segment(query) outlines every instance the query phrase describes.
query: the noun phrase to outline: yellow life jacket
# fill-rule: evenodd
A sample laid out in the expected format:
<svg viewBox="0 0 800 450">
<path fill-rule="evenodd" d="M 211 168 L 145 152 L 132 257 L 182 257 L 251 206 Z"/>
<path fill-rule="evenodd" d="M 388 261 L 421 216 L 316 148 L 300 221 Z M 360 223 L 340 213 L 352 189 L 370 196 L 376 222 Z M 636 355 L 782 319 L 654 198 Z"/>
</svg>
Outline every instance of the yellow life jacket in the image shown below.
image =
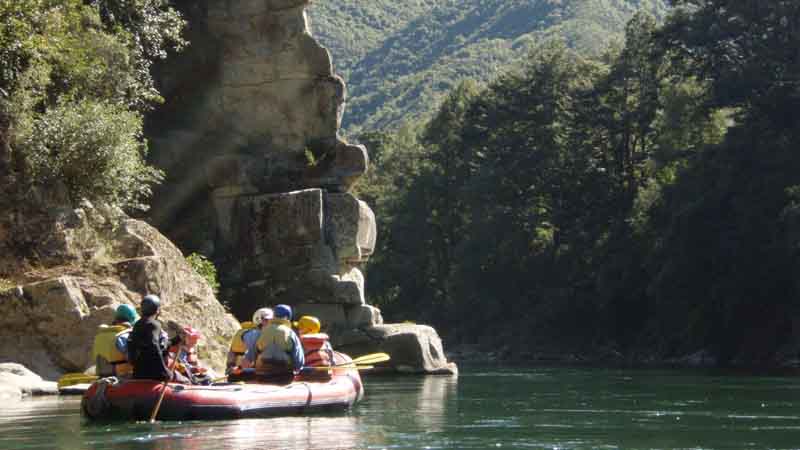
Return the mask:
<svg viewBox="0 0 800 450">
<path fill-rule="evenodd" d="M 246 321 L 241 324 L 241 329 L 237 331 L 232 339 L 229 352 L 234 355 L 234 359 L 231 364 L 234 366 L 239 366 L 243 357 L 247 350 L 245 342 L 243 340 L 243 335 L 248 331 L 257 327 L 253 322 Z"/>
<path fill-rule="evenodd" d="M 263 329 L 257 343 L 256 348 L 260 355 L 257 361 L 256 367 L 259 368 L 265 361 L 280 362 L 285 362 L 290 365 L 291 338 L 292 330 L 290 321 L 283 319 L 273 319 L 267 327 Z"/>
<path fill-rule="evenodd" d="M 93 358 L 97 364 L 96 370 L 100 376 L 130 376 L 133 371 L 133 366 L 127 361 L 127 355 L 123 354 L 116 346 L 116 341 L 119 336 L 130 334 L 131 328 L 124 325 L 101 325 L 93 343 Z"/>
</svg>

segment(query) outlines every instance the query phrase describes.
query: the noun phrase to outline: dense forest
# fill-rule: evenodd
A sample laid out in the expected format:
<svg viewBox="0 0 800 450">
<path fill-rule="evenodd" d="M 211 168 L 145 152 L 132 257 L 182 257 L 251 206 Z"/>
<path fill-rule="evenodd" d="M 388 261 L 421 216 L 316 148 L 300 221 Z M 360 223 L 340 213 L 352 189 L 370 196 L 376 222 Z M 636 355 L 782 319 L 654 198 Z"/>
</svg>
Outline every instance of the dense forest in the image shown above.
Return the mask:
<svg viewBox="0 0 800 450">
<path fill-rule="evenodd" d="M 370 149 L 374 168 L 358 187 L 360 196 L 374 206 L 379 222 L 379 246 L 367 272 L 368 297 L 391 319 L 427 321 L 439 327 L 450 341 L 507 348 L 515 357 L 549 348 L 587 353 L 602 351 L 637 360 L 660 360 L 700 352 L 723 364 L 789 360 L 797 350 L 798 284 L 800 232 L 800 2 L 779 0 L 673 0 L 674 8 L 662 24 L 646 12 L 637 14 L 626 25 L 623 45 L 610 47 L 599 58 L 588 58 L 556 39 L 533 50 L 518 69 L 504 73 L 486 86 L 466 80 L 453 89 L 430 120 L 410 124 L 397 131 L 375 131 L 360 136 Z"/>
<path fill-rule="evenodd" d="M 489 81 L 508 68 L 516 66 L 541 42 L 553 37 L 562 38 L 573 48 L 585 55 L 600 56 L 608 44 L 622 41 L 625 23 L 638 10 L 645 10 L 661 20 L 667 9 L 664 0 L 372 0 L 324 0 L 312 3 L 310 10 L 313 34 L 331 51 L 336 69 L 348 82 L 349 98 L 344 123 L 345 133 L 352 138 L 365 131 L 400 128 L 408 120 L 427 120 L 443 97 L 465 77 L 484 82 Z"/>
</svg>

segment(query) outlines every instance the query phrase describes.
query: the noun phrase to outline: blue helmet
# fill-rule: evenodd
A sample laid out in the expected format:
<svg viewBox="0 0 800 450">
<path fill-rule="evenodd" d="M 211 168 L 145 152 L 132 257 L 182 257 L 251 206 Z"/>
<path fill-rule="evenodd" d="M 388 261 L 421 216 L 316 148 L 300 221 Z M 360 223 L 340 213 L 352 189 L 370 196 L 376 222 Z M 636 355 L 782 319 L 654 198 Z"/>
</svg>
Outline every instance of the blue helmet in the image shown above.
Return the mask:
<svg viewBox="0 0 800 450">
<path fill-rule="evenodd" d="M 158 311 L 160 307 L 160 300 L 158 296 L 150 294 L 142 298 L 141 305 L 141 312 L 143 316 L 150 316 L 155 315 Z"/>
<path fill-rule="evenodd" d="M 114 318 L 115 320 L 120 321 L 127 322 L 131 324 L 135 323 L 139 318 L 139 317 L 135 309 L 130 305 L 126 304 L 122 304 L 117 307 Z"/>
<path fill-rule="evenodd" d="M 292 308 L 288 305 L 282 304 L 278 304 L 274 309 L 274 313 L 276 318 L 283 318 L 291 321 L 292 315 Z"/>
</svg>

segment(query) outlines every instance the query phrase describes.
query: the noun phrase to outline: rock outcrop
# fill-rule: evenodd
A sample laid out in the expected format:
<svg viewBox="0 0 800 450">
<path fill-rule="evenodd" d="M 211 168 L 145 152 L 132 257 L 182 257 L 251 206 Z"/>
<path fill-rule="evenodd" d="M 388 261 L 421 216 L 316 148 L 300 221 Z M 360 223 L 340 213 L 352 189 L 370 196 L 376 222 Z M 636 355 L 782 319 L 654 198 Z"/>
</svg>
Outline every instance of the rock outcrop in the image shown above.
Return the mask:
<svg viewBox="0 0 800 450">
<path fill-rule="evenodd" d="M 190 24 L 193 48 L 160 70 L 159 78 L 168 102 L 161 111 L 162 125 L 151 132 L 154 161 L 171 176 L 156 195 L 152 219 L 175 240 L 212 258 L 220 270 L 224 296 L 232 299 L 233 311 L 243 320 L 260 306 L 289 303 L 301 314 L 319 315 L 337 346 L 352 331 L 381 335 L 383 319 L 378 309 L 365 303 L 363 266 L 374 251 L 376 238 L 375 217 L 368 205 L 348 192 L 368 166 L 367 148 L 347 143 L 338 134 L 345 105 L 345 82 L 335 74 L 329 53 L 311 35 L 305 9 L 310 0 L 245 0 L 237 2 L 219 2 L 207 0 L 183 8 Z M 414 372 L 437 372 L 450 370 L 435 331 L 428 327 L 404 327 L 404 332 L 385 335 L 381 341 L 400 352 L 408 348 L 437 348 L 436 352 L 408 350 L 428 356 L 410 357 L 400 365 Z"/>
<path fill-rule="evenodd" d="M 49 395 L 58 394 L 57 383 L 50 381 L 44 381 L 42 377 L 32 372 L 22 365 L 14 363 L 0 363 L 0 400 L 17 400 L 25 396 L 38 395 Z"/>
<path fill-rule="evenodd" d="M 131 219 L 119 210 L 97 207 L 85 202 L 80 208 L 17 211 L 0 219 L 0 252 L 5 260 L 15 260 L 20 267 L 13 272 L 6 261 L 4 272 L 17 286 L 0 291 L 0 360 L 20 363 L 51 380 L 63 372 L 83 371 L 93 364 L 89 353 L 98 326 L 110 322 L 118 304 L 137 305 L 142 295 L 152 293 L 159 295 L 163 303 L 162 318 L 198 328 L 205 335 L 199 353 L 206 363 L 219 369 L 223 365 L 229 340 L 238 328 L 236 320 L 224 310 L 206 281 L 188 265 L 180 251 L 154 228 L 142 221 Z"/>
</svg>

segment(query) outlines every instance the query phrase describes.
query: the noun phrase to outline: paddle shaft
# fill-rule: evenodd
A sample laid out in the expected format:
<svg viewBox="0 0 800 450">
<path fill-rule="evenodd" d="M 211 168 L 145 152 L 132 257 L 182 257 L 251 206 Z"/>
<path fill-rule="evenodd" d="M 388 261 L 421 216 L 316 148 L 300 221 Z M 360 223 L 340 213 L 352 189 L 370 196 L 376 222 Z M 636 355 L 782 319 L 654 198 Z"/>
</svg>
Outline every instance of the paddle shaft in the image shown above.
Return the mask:
<svg viewBox="0 0 800 450">
<path fill-rule="evenodd" d="M 366 370 L 375 368 L 371 365 L 365 365 L 343 364 L 345 365 L 329 366 L 304 366 L 303 369 L 320 370 L 329 370 L 337 368 L 341 368 L 345 369 L 354 368 L 358 370 Z"/>
<path fill-rule="evenodd" d="M 355 368 L 360 370 L 373 368 L 372 364 L 383 362 L 390 360 L 390 355 L 383 353 L 373 353 L 356 358 L 351 361 L 346 362 L 329 366 L 307 366 L 303 368 L 309 368 L 313 370 L 327 370 L 335 368 Z"/>
<path fill-rule="evenodd" d="M 162 383 L 161 388 L 161 392 L 158 400 L 151 414 L 149 422 L 154 423 L 159 410 L 165 395 L 169 378 Z M 178 360 L 181 352 L 182 346 L 179 346 L 171 365 L 169 369 L 169 377 L 172 377 Z"/>
</svg>

